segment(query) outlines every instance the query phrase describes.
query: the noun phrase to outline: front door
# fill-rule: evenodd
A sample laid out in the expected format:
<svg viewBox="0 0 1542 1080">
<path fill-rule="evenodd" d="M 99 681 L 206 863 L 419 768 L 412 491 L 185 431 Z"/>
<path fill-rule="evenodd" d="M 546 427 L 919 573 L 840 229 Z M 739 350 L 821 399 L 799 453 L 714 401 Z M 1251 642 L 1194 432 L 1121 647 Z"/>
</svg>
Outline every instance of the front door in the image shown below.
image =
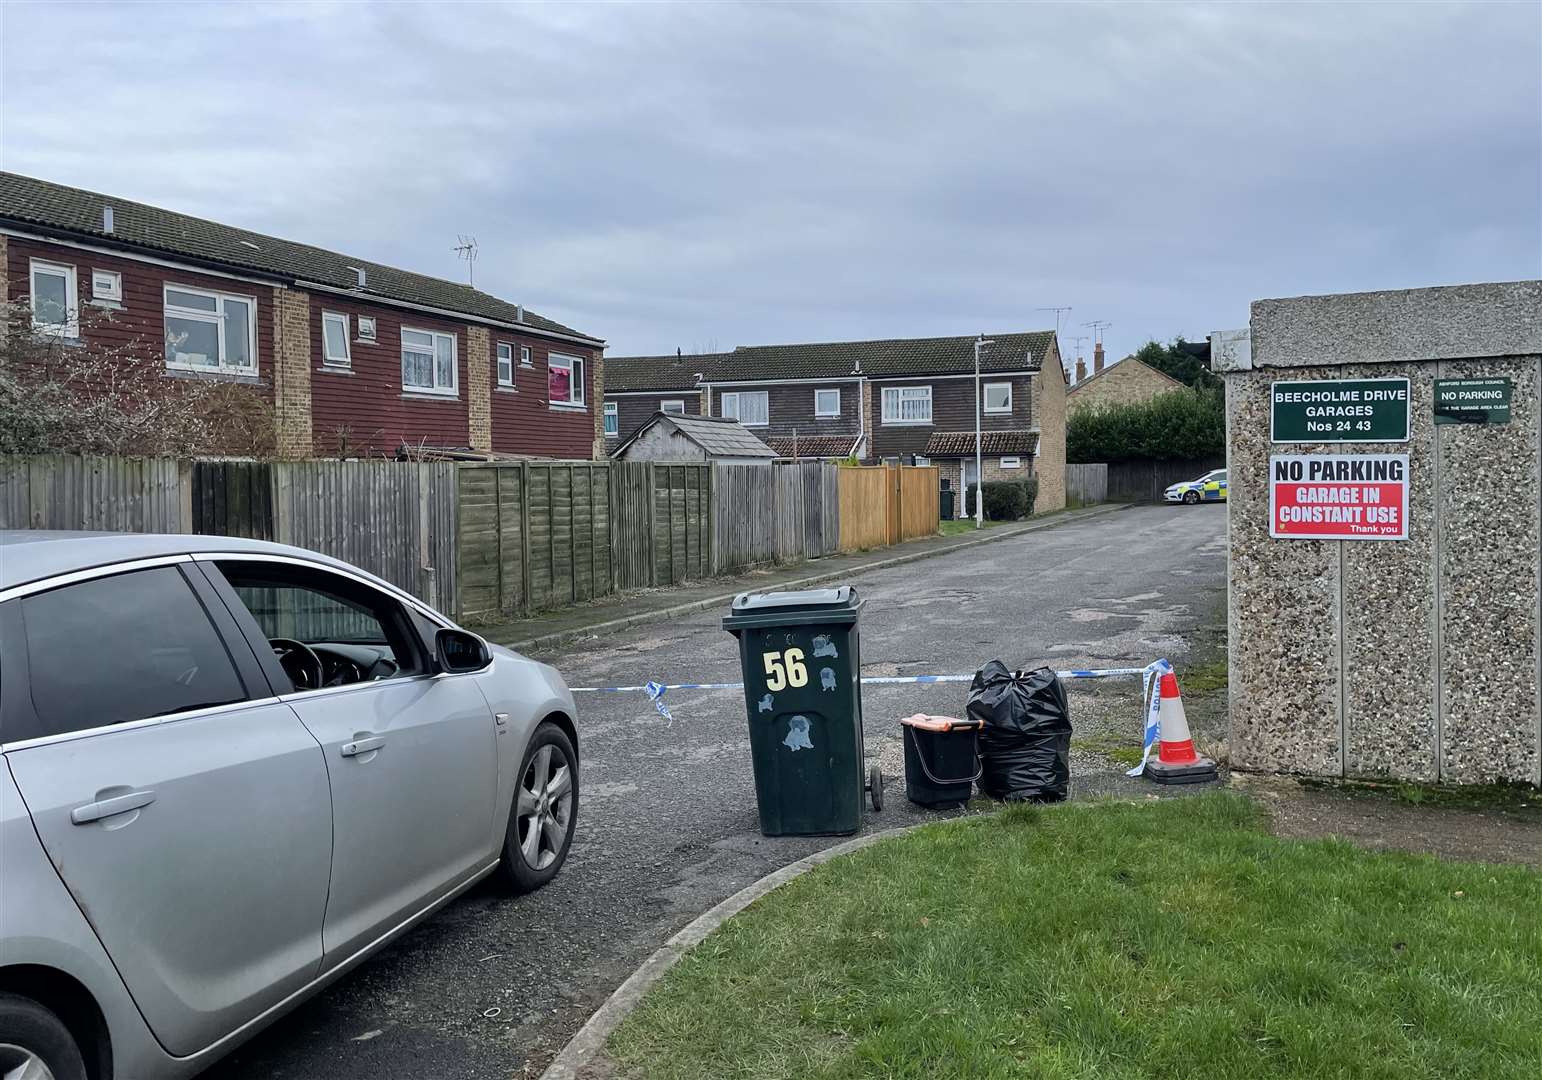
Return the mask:
<svg viewBox="0 0 1542 1080">
<path fill-rule="evenodd" d="M 970 487 L 978 483 L 979 471 L 974 457 L 963 459 L 963 491 L 961 496 L 965 509 L 962 517 L 973 517 L 975 513 L 974 505 L 970 500 Z"/>
<path fill-rule="evenodd" d="M 303 986 L 319 972 L 333 827 L 322 750 L 291 708 L 274 700 L 248 646 L 205 584 L 202 598 L 175 564 L 72 583 L 0 605 L 8 638 L 25 642 L 27 694 L 20 696 L 20 732 L 11 696 L 6 697 L 7 723 L 8 763 L 49 857 L 109 954 L 150 1028 L 169 1052 L 183 1056 L 203 1049 Z"/>
<path fill-rule="evenodd" d="M 436 900 L 496 858 L 497 751 L 494 719 L 478 684 L 481 674 L 433 675 L 426 646 L 403 606 L 393 596 L 355 579 L 325 570 L 255 559 L 221 559 L 212 564 L 234 593 L 239 619 L 283 655 L 281 674 L 298 689 L 283 696 L 323 747 L 332 796 L 334 851 L 324 929 L 325 971 Z"/>
</svg>

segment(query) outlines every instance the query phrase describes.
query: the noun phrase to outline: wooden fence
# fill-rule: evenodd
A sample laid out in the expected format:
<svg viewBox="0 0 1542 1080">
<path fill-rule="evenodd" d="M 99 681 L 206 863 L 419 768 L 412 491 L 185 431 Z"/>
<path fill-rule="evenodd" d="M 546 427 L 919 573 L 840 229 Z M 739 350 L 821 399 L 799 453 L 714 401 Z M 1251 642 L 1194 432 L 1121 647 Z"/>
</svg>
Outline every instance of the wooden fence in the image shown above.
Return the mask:
<svg viewBox="0 0 1542 1080">
<path fill-rule="evenodd" d="M 820 463 L 775 464 L 771 466 L 717 464 L 713 470 L 714 496 L 713 573 L 726 573 L 751 567 L 820 557 L 838 552 L 840 535 L 837 467 Z"/>
<path fill-rule="evenodd" d="M 1194 460 L 1135 460 L 1110 463 L 1108 467 L 1107 499 L 1111 501 L 1162 502 L 1164 489 L 1174 483 L 1194 479 L 1213 469 L 1220 468 L 1226 464 L 1225 457 L 1218 455 Z"/>
<path fill-rule="evenodd" d="M 1093 505 L 1108 501 L 1108 465 L 1100 463 L 1090 464 L 1067 464 L 1066 469 L 1066 491 L 1067 507 L 1072 508 Z"/>
<path fill-rule="evenodd" d="M 0 528 L 78 529 L 137 532 L 197 533 L 246 537 L 295 545 L 348 561 L 452 613 L 458 610 L 453 589 L 456 563 L 454 465 L 449 463 L 188 461 L 54 455 L 30 458 L 0 457 Z"/>
<path fill-rule="evenodd" d="M 839 475 L 840 548 L 845 551 L 860 550 L 893 544 L 936 533 L 940 527 L 939 471 L 936 467 L 877 466 L 864 468 L 840 468 Z"/>
</svg>

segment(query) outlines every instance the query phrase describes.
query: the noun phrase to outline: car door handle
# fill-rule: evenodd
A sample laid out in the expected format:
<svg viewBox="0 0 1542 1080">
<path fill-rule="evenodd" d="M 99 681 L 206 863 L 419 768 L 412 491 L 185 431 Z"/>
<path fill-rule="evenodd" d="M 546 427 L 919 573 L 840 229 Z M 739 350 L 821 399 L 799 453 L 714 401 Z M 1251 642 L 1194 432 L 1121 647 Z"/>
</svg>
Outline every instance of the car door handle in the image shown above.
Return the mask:
<svg viewBox="0 0 1542 1080">
<path fill-rule="evenodd" d="M 343 744 L 340 749 L 341 756 L 350 757 L 361 755 L 380 748 L 384 745 L 385 738 L 378 736 L 357 739 Z"/>
<path fill-rule="evenodd" d="M 132 791 L 122 795 L 78 806 L 71 811 L 71 822 L 76 825 L 83 825 L 109 817 L 137 810 L 155 801 L 156 795 L 154 790 Z"/>
</svg>

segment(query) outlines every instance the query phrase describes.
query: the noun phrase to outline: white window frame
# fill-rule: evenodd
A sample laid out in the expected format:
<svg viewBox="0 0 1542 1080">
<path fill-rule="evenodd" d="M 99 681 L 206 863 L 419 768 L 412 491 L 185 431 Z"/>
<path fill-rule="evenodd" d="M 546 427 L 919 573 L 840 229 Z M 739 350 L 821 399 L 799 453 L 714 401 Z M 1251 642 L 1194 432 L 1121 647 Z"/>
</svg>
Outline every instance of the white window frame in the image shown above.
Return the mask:
<svg viewBox="0 0 1542 1080">
<path fill-rule="evenodd" d="M 917 467 L 929 467 L 931 464 L 931 459 L 924 455 L 915 455 L 914 460 L 914 465 Z"/>
<path fill-rule="evenodd" d="M 427 387 L 407 384 L 403 373 L 401 386 L 403 394 L 448 397 L 458 397 L 458 343 L 456 334 L 422 327 L 404 325 L 399 328 L 402 336 L 401 351 L 406 351 L 405 335 L 409 332 L 430 335 L 435 361 L 431 368 L 435 382 L 434 387 Z M 451 347 L 451 384 L 447 387 L 438 385 L 438 351 L 440 339 L 449 339 Z"/>
<path fill-rule="evenodd" d="M 841 413 L 841 391 L 839 387 L 833 388 L 815 388 L 814 393 L 814 415 L 818 418 L 830 418 L 839 417 Z M 833 393 L 835 402 L 833 410 L 822 409 L 820 405 L 821 395 L 828 395 Z"/>
<path fill-rule="evenodd" d="M 255 296 L 223 292 L 166 281 L 163 285 L 163 338 L 168 317 L 214 324 L 217 330 L 218 362 L 214 366 L 180 362 L 168 357 L 165 364 L 168 369 L 201 373 L 218 373 L 239 375 L 245 377 L 256 377 L 258 373 L 257 328 L 259 310 Z M 227 300 L 247 304 L 249 315 L 247 322 L 249 366 L 228 362 L 225 323 L 225 307 Z M 212 298 L 217 302 L 214 311 L 180 307 L 168 300 L 171 291 Z"/>
<path fill-rule="evenodd" d="M 521 367 L 534 367 L 531 347 L 527 346 L 521 346 L 519 350 L 519 362 Z"/>
<path fill-rule="evenodd" d="M 616 437 L 619 433 L 619 407 L 617 402 L 606 402 L 603 407 L 603 417 L 604 425 L 603 430 L 606 437 Z"/>
<path fill-rule="evenodd" d="M 587 410 L 585 381 L 587 377 L 586 362 L 582 356 L 548 352 L 548 403 L 550 407 L 560 409 Z M 570 398 L 566 401 L 550 400 L 550 372 L 552 368 L 568 370 L 568 382 Z M 577 364 L 578 378 L 574 379 L 574 368 Z"/>
<path fill-rule="evenodd" d="M 347 314 L 322 310 L 322 339 L 323 367 L 351 368 L 351 353 L 349 331 L 349 318 Z M 329 351 L 329 344 L 326 332 L 328 321 L 341 323 L 343 334 L 343 343 L 344 353 L 342 357 L 335 357 Z"/>
<path fill-rule="evenodd" d="M 982 396 L 982 411 L 987 414 L 1006 414 L 1011 413 L 1013 405 L 1013 391 L 1011 382 L 988 382 L 983 385 Z M 1006 401 L 1004 405 L 993 406 L 989 404 L 990 392 L 994 389 L 1004 389 L 1006 393 Z"/>
<path fill-rule="evenodd" d="M 1004 470 L 1017 469 L 1021 469 L 1021 457 L 1017 455 L 1003 456 L 999 458 L 999 467 Z"/>
<path fill-rule="evenodd" d="M 737 419 L 744 427 L 764 427 L 769 425 L 769 396 L 767 391 L 720 392 L 720 415 L 725 418 Z M 765 400 L 765 419 L 753 422 L 743 420 L 740 416 L 741 398 L 756 397 Z M 732 404 L 732 412 L 730 412 L 730 400 Z"/>
<path fill-rule="evenodd" d="M 924 426 L 933 424 L 932 387 L 928 386 L 885 386 L 881 388 L 881 422 L 886 425 L 899 426 Z M 912 397 L 908 400 L 925 400 L 925 418 L 916 417 L 901 419 L 903 413 L 902 402 L 906 399 L 905 395 L 912 395 L 920 393 L 925 397 Z"/>
<path fill-rule="evenodd" d="M 685 403 L 683 399 L 668 399 L 660 401 L 659 411 L 666 414 L 673 415 L 685 415 Z"/>
<path fill-rule="evenodd" d="M 514 347 L 512 343 L 500 341 L 495 344 L 497 386 L 505 388 L 515 388 L 514 367 Z"/>
<path fill-rule="evenodd" d="M 91 272 L 92 298 L 96 301 L 123 303 L 122 276 L 121 272 L 93 268 Z"/>
<path fill-rule="evenodd" d="M 29 301 L 31 309 L 33 330 L 38 333 L 70 339 L 79 338 L 79 317 L 76 266 L 37 259 L 29 259 Z M 62 276 L 65 280 L 65 321 L 61 323 L 38 322 L 38 291 L 36 287 L 36 276 L 39 269 L 52 276 Z"/>
<path fill-rule="evenodd" d="M 375 316 L 357 316 L 357 341 L 373 343 L 377 341 L 377 328 Z"/>
</svg>

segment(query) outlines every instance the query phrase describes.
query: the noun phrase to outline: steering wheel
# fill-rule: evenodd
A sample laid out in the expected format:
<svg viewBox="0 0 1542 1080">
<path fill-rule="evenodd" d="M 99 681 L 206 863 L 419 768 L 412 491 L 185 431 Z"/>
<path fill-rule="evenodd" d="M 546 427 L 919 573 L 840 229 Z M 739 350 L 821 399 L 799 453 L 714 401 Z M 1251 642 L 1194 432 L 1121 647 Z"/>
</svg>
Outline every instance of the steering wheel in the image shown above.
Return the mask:
<svg viewBox="0 0 1542 1080">
<path fill-rule="evenodd" d="M 277 637 L 268 639 L 271 647 L 294 684 L 296 690 L 312 690 L 320 688 L 324 681 L 324 668 L 322 662 L 315 652 L 306 644 L 294 639 Z M 300 666 L 298 672 L 290 669 L 287 662 L 293 660 Z"/>
</svg>

